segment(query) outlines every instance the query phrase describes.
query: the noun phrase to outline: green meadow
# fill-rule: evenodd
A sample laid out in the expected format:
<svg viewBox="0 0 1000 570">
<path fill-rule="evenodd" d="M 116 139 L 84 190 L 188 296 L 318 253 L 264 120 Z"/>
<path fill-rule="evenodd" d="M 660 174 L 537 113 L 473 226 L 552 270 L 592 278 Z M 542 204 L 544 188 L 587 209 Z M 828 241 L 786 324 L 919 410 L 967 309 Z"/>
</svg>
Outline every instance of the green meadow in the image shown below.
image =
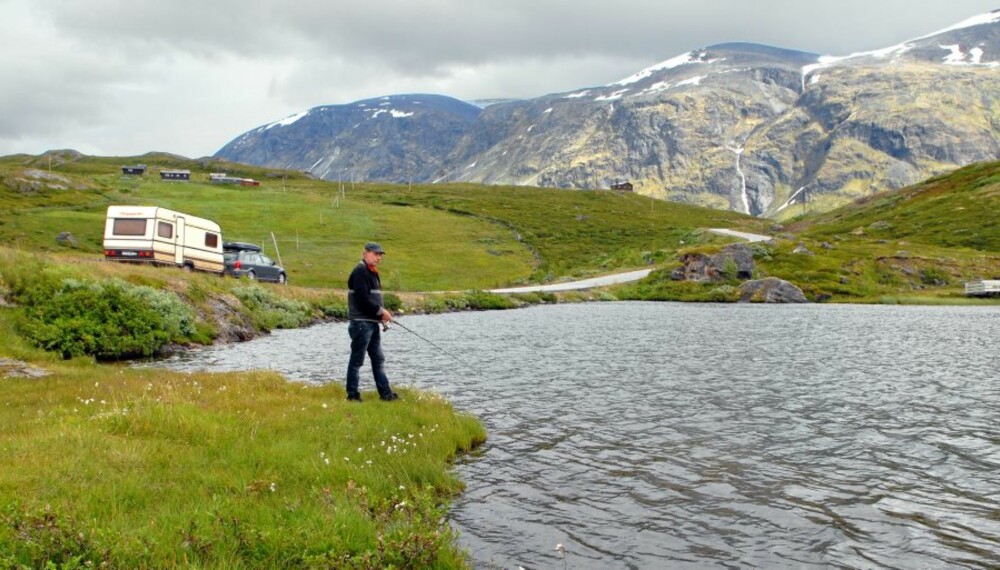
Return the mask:
<svg viewBox="0 0 1000 570">
<path fill-rule="evenodd" d="M 684 242 L 690 243 L 699 228 L 716 226 L 761 231 L 767 223 L 734 213 L 656 201 L 637 195 L 598 191 L 579 192 L 529 188 L 446 185 L 395 186 L 380 184 L 343 184 L 308 179 L 300 174 L 254 170 L 234 171 L 229 164 L 159 161 L 162 166 L 191 168 L 192 182 L 162 182 L 151 172 L 142 177 L 121 177 L 119 165 L 143 160 L 152 164 L 155 157 L 116 159 L 86 157 L 54 167 L 52 172 L 72 181 L 66 190 L 16 191 L 12 182 L 30 168 L 47 172 L 44 159 L 18 156 L 0 159 L 0 175 L 6 171 L 6 188 L 0 186 L 0 242 L 24 249 L 46 251 L 99 260 L 106 206 L 118 204 L 157 205 L 219 222 L 225 240 L 256 242 L 288 269 L 290 283 L 310 287 L 341 288 L 365 241 L 380 241 L 389 252 L 382 266 L 385 288 L 408 292 L 483 289 L 609 272 L 667 261 Z M 221 186 L 208 183 L 208 173 L 218 171 L 262 179 L 260 187 Z M 64 231 L 74 234 L 76 247 L 57 246 L 54 235 Z"/>
<path fill-rule="evenodd" d="M 401 389 L 402 401 L 383 403 L 372 397 L 360 404 L 346 402 L 339 383 L 317 386 L 290 383 L 275 373 L 189 374 L 79 362 L 65 363 L 42 360 L 37 363 L 54 373 L 42 379 L 4 378 L 0 408 L 0 568 L 405 568 L 452 568 L 466 565 L 446 522 L 448 502 L 463 486 L 448 470 L 453 458 L 485 440 L 483 428 L 475 419 L 457 412 L 436 395 Z"/>
</svg>

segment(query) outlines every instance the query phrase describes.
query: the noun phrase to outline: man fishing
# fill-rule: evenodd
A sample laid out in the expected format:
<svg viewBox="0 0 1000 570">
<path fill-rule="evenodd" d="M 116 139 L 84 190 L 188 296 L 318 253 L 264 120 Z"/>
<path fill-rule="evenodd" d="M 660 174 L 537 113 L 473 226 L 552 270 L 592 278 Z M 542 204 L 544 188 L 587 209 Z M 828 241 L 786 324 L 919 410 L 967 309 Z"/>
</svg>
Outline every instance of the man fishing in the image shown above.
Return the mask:
<svg viewBox="0 0 1000 570">
<path fill-rule="evenodd" d="M 348 366 L 346 384 L 347 400 L 361 402 L 359 387 L 359 372 L 364 360 L 365 352 L 369 357 L 376 386 L 381 400 L 390 401 L 398 399 L 398 395 L 392 390 L 384 370 L 384 357 L 381 346 L 381 334 L 380 325 L 385 326 L 394 318 L 384 306 L 380 278 L 377 267 L 386 253 L 381 244 L 370 242 L 365 245 L 361 261 L 355 266 L 348 280 L 348 297 L 349 323 L 348 330 L 351 340 L 351 354 Z"/>
</svg>

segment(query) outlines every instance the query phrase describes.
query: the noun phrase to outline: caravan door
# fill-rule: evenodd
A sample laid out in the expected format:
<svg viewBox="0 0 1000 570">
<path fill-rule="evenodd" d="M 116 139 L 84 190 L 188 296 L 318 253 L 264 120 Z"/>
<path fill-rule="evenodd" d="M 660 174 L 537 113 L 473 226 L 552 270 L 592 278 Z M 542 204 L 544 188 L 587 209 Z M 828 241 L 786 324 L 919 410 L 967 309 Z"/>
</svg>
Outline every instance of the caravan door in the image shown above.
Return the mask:
<svg viewBox="0 0 1000 570">
<path fill-rule="evenodd" d="M 176 221 L 175 259 L 175 263 L 179 266 L 183 266 L 185 261 L 186 227 L 185 218 L 182 216 L 177 216 Z"/>
</svg>

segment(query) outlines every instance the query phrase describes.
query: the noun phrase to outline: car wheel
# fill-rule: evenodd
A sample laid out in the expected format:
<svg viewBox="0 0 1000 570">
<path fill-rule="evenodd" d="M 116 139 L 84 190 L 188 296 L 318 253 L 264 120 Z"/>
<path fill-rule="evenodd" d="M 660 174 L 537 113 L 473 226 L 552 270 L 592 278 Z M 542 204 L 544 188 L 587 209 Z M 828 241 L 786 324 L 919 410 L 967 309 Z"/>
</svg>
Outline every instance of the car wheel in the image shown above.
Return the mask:
<svg viewBox="0 0 1000 570">
<path fill-rule="evenodd" d="M 283 285 L 287 283 L 287 279 L 285 274 L 281 273 L 278 277 L 278 283 Z"/>
<path fill-rule="evenodd" d="M 256 276 L 254 271 L 250 270 L 246 274 L 247 279 L 252 280 L 256 280 Z"/>
</svg>

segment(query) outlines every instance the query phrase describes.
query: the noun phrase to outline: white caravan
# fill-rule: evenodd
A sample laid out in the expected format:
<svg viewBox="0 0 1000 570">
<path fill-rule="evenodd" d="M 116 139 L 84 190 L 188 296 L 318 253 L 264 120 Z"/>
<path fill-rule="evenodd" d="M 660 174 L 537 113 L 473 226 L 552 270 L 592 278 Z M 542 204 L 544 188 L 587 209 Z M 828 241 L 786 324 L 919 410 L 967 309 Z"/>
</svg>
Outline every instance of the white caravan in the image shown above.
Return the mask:
<svg viewBox="0 0 1000 570">
<path fill-rule="evenodd" d="M 105 259 L 115 261 L 148 263 L 160 265 L 173 265 L 188 269 L 222 273 L 224 268 L 221 227 L 213 221 L 158 207 L 146 206 L 110 206 L 108 209 L 103 243 Z"/>
</svg>

